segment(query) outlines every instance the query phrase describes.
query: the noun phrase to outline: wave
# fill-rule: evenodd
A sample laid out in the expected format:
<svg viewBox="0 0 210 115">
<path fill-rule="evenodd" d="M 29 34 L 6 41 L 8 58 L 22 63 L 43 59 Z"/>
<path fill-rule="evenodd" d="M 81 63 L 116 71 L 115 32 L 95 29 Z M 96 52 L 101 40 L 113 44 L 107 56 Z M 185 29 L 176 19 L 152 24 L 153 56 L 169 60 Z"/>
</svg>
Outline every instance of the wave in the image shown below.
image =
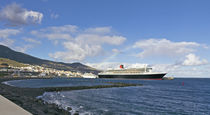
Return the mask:
<svg viewBox="0 0 210 115">
<path fill-rule="evenodd" d="M 3 84 L 15 87 L 16 86 L 12 85 L 10 81 L 5 81 L 1 83 Z"/>
<path fill-rule="evenodd" d="M 60 92 L 46 92 L 42 95 L 37 97 L 37 99 L 41 99 L 45 102 L 43 103 L 54 104 L 55 104 L 60 108 L 68 111 L 72 114 L 78 113 L 80 108 L 81 109 L 84 107 L 82 106 L 76 107 L 72 105 L 70 107 L 69 103 L 67 103 L 65 99 L 63 100 L 59 98 L 63 98 L 67 97 Z M 78 114 L 85 115 L 92 115 L 92 113 L 90 112 L 86 112 L 88 111 L 83 112 L 79 111 L 81 112 Z"/>
</svg>

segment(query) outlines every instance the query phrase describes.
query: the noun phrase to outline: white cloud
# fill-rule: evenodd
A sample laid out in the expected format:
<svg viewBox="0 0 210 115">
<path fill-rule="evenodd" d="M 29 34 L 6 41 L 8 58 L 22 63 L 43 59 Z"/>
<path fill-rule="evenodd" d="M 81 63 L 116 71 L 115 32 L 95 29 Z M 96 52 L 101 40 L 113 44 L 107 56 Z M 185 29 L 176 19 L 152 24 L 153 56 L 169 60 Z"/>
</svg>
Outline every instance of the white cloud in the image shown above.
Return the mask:
<svg viewBox="0 0 210 115">
<path fill-rule="evenodd" d="M 41 41 L 36 40 L 31 38 L 22 38 L 23 40 L 27 42 L 28 43 L 25 43 L 20 46 L 14 46 L 13 49 L 20 52 L 24 52 L 23 53 L 30 49 L 35 47 L 36 46 L 41 44 Z"/>
<path fill-rule="evenodd" d="M 120 53 L 121 52 L 117 49 L 112 49 L 112 52 L 116 53 Z"/>
<path fill-rule="evenodd" d="M 142 58 L 150 56 L 168 56 L 172 57 L 177 56 L 182 56 L 196 51 L 196 48 L 200 46 L 201 45 L 195 42 L 173 42 L 169 40 L 165 39 L 149 39 L 147 40 L 141 40 L 137 42 L 133 45 L 133 48 L 139 48 L 143 51 L 138 54 L 137 56 Z"/>
<path fill-rule="evenodd" d="M 29 49 L 34 47 L 35 45 L 40 44 L 41 44 L 41 42 L 37 40 L 30 38 L 23 38 L 23 40 L 31 44 L 22 44 L 21 46 L 17 46 L 17 44 L 15 44 L 17 41 L 18 40 L 10 37 L 12 37 L 21 33 L 22 33 L 22 29 L 0 29 L 0 44 L 6 46 L 7 46 L 17 51 L 24 52 Z M 21 40 L 20 38 L 19 40 Z"/>
<path fill-rule="evenodd" d="M 199 57 L 194 54 L 188 54 L 187 56 L 186 54 L 186 59 L 181 63 L 184 65 L 189 66 L 202 65 L 206 64 L 209 62 L 205 59 L 202 59 L 201 61 L 200 57 Z"/>
<path fill-rule="evenodd" d="M 41 44 L 41 41 L 36 40 L 31 38 L 23 38 L 24 41 L 35 44 Z"/>
<path fill-rule="evenodd" d="M 118 45 L 122 44 L 124 42 L 125 38 L 120 36 L 109 36 L 91 35 L 93 34 L 89 35 L 85 34 L 86 35 L 79 35 L 71 40 L 69 41 L 65 41 L 63 44 L 64 48 L 68 49 L 66 50 L 68 51 L 57 52 L 53 54 L 50 54 L 50 57 L 52 57 L 56 59 L 61 59 L 64 61 L 68 61 L 66 62 L 73 61 L 81 61 L 88 57 L 91 57 L 99 55 L 102 51 L 103 50 L 102 46 L 103 44 Z"/>
<path fill-rule="evenodd" d="M 66 25 L 62 26 L 54 26 L 48 27 L 44 29 L 41 29 L 40 32 L 47 32 L 62 33 L 73 33 L 77 32 L 78 27 L 74 25 Z"/>
<path fill-rule="evenodd" d="M 56 59 L 63 59 L 61 60 L 69 62 L 72 61 L 81 61 L 87 58 L 87 57 L 91 57 L 96 56 L 102 53 L 102 49 L 103 51 L 102 44 L 119 45 L 123 42 L 119 40 L 121 39 L 125 39 L 123 37 L 103 36 L 98 36 L 90 35 L 82 37 L 84 35 L 82 35 L 75 38 L 74 39 L 74 40 L 62 43 L 65 49 L 66 47 L 67 51 L 61 52 L 57 52 L 53 54 L 50 54 L 50 57 L 52 57 Z M 105 39 L 109 39 L 114 42 L 109 42 Z M 116 42 L 116 41 L 120 41 L 121 42 Z"/>
<path fill-rule="evenodd" d="M 118 67 L 120 67 L 118 66 L 122 64 L 123 63 L 115 62 L 102 62 L 98 63 L 86 63 L 84 64 L 94 68 L 101 70 L 114 69 Z"/>
<path fill-rule="evenodd" d="M 111 31 L 111 27 L 97 27 L 95 28 L 89 28 L 84 31 L 88 33 L 92 33 L 97 34 L 95 33 L 100 34 L 104 34 L 112 32 Z"/>
<path fill-rule="evenodd" d="M 0 44 L 5 46 L 9 46 L 8 47 L 13 45 L 14 41 L 14 40 L 8 38 L 6 39 L 1 39 L 0 37 Z"/>
<path fill-rule="evenodd" d="M 15 35 L 21 32 L 20 30 L 16 29 L 0 29 L 0 38 L 7 38 L 12 35 Z"/>
<path fill-rule="evenodd" d="M 17 46 L 13 48 L 15 51 L 23 52 L 24 53 L 29 49 L 35 47 L 31 44 L 26 44 L 28 45 Z"/>
<path fill-rule="evenodd" d="M 101 48 L 101 46 L 99 45 L 95 45 L 81 44 L 70 42 L 65 42 L 64 44 L 63 42 L 65 49 L 66 47 L 67 51 L 59 51 L 52 54 L 49 54 L 49 56 L 53 58 L 62 60 L 67 62 L 76 61 L 80 61 L 85 59 L 86 57 L 91 56 L 96 56 L 99 52 L 100 54 Z"/>
<path fill-rule="evenodd" d="M 52 32 L 45 32 L 47 33 L 43 32 L 33 31 L 31 33 L 36 36 L 40 38 L 46 38 L 50 40 L 59 40 L 63 39 L 68 40 L 72 39 L 71 35 L 67 33 L 58 33 L 54 32 L 56 33 Z"/>
<path fill-rule="evenodd" d="M 103 50 L 103 46 L 104 44 L 109 45 L 119 45 L 123 43 L 126 39 L 126 38 L 122 36 L 115 35 L 110 31 L 112 31 L 110 27 L 102 27 L 83 29 L 85 30 L 80 29 L 76 26 L 72 25 L 63 25 L 65 26 L 61 26 L 55 27 L 57 26 L 50 27 L 36 31 L 32 31 L 31 34 L 35 35 L 35 36 L 43 38 L 47 38 L 52 41 L 56 45 L 58 45 L 58 41 L 62 46 L 63 47 L 67 50 L 62 51 L 58 51 L 54 53 L 50 53 L 49 56 L 58 60 L 64 61 L 67 62 L 76 61 L 80 61 L 84 60 L 88 57 L 91 57 L 100 55 Z"/>
<path fill-rule="evenodd" d="M 60 40 L 62 39 L 67 40 L 71 40 L 72 38 L 71 34 L 75 33 L 76 31 L 77 33 L 77 28 L 79 27 L 72 25 L 65 25 L 63 26 L 54 26 L 43 29 L 41 29 L 38 31 L 31 31 L 31 34 L 36 36 L 40 38 L 46 38 L 50 40 Z"/>
<path fill-rule="evenodd" d="M 11 39 L 10 37 L 18 34 L 22 31 L 18 29 L 0 29 L 0 44 L 3 45 L 8 46 L 12 46 L 15 40 Z"/>
<path fill-rule="evenodd" d="M 35 24 L 39 23 L 40 24 L 42 20 L 43 16 L 43 14 L 39 12 L 34 11 L 30 11 L 24 8 L 23 8 L 19 5 L 15 3 L 12 3 L 1 9 L 0 14 L 0 20 L 4 21 L 9 25 L 15 26 L 31 24 Z"/>
<path fill-rule="evenodd" d="M 181 77 L 190 78 L 209 78 L 208 73 L 209 75 L 210 70 L 209 69 L 209 64 L 197 66 L 189 66 L 173 64 L 156 64 L 152 66 L 153 68 L 153 70 L 158 71 L 163 71 L 167 72 L 167 75 L 166 76 L 180 77 L 181 79 Z"/>
<path fill-rule="evenodd" d="M 71 39 L 72 37 L 68 34 L 63 34 L 65 33 L 59 34 L 61 33 L 53 33 L 49 34 L 45 34 L 42 36 L 52 40 L 55 39 Z"/>
<path fill-rule="evenodd" d="M 119 69 L 119 68 L 120 65 L 124 65 L 124 68 L 142 68 L 146 66 L 148 66 L 148 64 L 138 63 L 127 63 L 123 62 L 125 63 L 119 62 L 102 62 L 98 63 L 87 63 L 85 64 L 94 68 L 102 70 L 113 69 Z"/>
<path fill-rule="evenodd" d="M 125 37 L 121 36 L 115 36 L 115 35 L 113 36 L 105 35 L 89 34 L 80 34 L 74 39 L 78 42 L 80 43 L 84 42 L 82 43 L 93 44 L 101 44 L 105 43 L 113 45 L 119 45 L 123 43 L 126 39 Z"/>
</svg>

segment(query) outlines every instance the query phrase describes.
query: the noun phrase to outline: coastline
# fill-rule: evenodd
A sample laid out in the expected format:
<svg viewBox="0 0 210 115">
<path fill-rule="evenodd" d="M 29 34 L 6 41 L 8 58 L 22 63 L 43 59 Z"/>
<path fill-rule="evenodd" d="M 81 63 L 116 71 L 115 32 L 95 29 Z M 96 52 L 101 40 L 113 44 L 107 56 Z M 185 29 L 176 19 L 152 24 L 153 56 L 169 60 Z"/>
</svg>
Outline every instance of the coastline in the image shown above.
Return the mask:
<svg viewBox="0 0 210 115">
<path fill-rule="evenodd" d="M 4 84 L 2 84 L 2 82 L 12 80 L 29 79 L 27 78 L 0 78 L 0 94 L 16 104 L 28 111 L 35 115 L 44 115 L 61 114 L 68 115 L 69 113 L 69 112 L 58 107 L 57 105 L 53 104 L 48 104 L 44 103 L 41 99 L 36 99 L 36 97 L 41 95 L 45 92 L 43 89 L 35 88 L 20 88 L 11 86 Z"/>
<path fill-rule="evenodd" d="M 107 85 L 91 86 L 87 86 L 69 87 L 56 87 L 38 88 L 22 88 L 10 86 L 2 83 L 2 82 L 12 80 L 34 79 L 52 79 L 50 78 L 15 78 L 1 77 L 0 80 L 0 94 L 18 105 L 28 111 L 35 115 L 45 115 L 60 114 L 67 115 L 71 114 L 68 112 L 72 109 L 70 107 L 65 110 L 58 106 L 54 104 L 50 104 L 43 101 L 43 100 L 36 98 L 39 96 L 43 95 L 44 93 L 44 92 L 63 91 L 77 90 L 90 89 L 106 88 L 117 87 L 139 86 L 141 86 L 142 85 L 130 84 L 120 83 L 116 83 L 108 82 L 113 85 Z M 79 113 L 74 113 L 77 114 Z"/>
</svg>

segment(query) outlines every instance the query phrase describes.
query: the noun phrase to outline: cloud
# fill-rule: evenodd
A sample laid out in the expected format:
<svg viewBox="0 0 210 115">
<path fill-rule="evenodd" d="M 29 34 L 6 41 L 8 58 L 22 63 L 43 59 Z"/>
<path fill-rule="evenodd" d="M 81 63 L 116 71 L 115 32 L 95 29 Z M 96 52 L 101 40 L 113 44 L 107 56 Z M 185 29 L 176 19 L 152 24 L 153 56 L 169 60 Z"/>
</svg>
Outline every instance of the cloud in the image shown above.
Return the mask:
<svg viewBox="0 0 210 115">
<path fill-rule="evenodd" d="M 6 46 L 7 46 L 17 51 L 24 52 L 31 48 L 35 47 L 35 45 L 41 44 L 41 42 L 37 40 L 30 38 L 23 38 L 21 39 L 25 41 L 28 42 L 27 44 L 23 43 L 25 44 L 20 43 L 22 42 L 20 38 L 17 42 L 17 39 L 11 38 L 12 37 L 17 35 L 21 33 L 22 33 L 22 29 L 0 29 L 0 44 Z M 23 45 L 19 46 L 18 47 L 16 43 L 18 43 L 18 42 Z"/>
<path fill-rule="evenodd" d="M 15 29 L 0 29 L 0 38 L 7 38 L 12 35 L 15 35 L 21 32 L 21 30 Z"/>
<path fill-rule="evenodd" d="M 0 37 L 0 45 L 8 46 L 8 47 L 13 45 L 13 44 L 15 41 L 11 39 L 7 38 L 8 39 L 1 39 Z"/>
<path fill-rule="evenodd" d="M 68 34 L 61 33 L 63 34 L 57 33 L 53 33 L 49 34 L 43 34 L 43 37 L 45 37 L 52 40 L 57 39 L 68 39 L 66 40 L 73 38 Z"/>
<path fill-rule="evenodd" d="M 56 19 L 60 16 L 57 14 L 53 13 L 49 16 L 53 19 Z"/>
<path fill-rule="evenodd" d="M 144 68 L 146 64 L 147 67 L 148 65 L 149 64 L 137 63 L 128 63 L 122 62 L 124 63 L 120 62 L 102 62 L 98 63 L 87 63 L 85 64 L 94 68 L 102 70 L 113 69 L 119 69 L 120 64 L 121 65 L 124 65 L 124 68 Z"/>
<path fill-rule="evenodd" d="M 209 62 L 205 59 L 202 59 L 201 61 L 200 57 L 199 57 L 194 54 L 188 54 L 187 56 L 186 54 L 186 58 L 182 63 L 182 65 L 190 66 L 201 65 L 207 64 Z"/>
<path fill-rule="evenodd" d="M 0 29 L 0 44 L 3 45 L 8 46 L 12 46 L 15 40 L 11 39 L 10 37 L 18 34 L 22 31 L 18 29 Z"/>
<path fill-rule="evenodd" d="M 75 61 L 80 61 L 85 59 L 86 57 L 91 56 L 96 56 L 99 52 L 100 54 L 101 49 L 102 49 L 100 45 L 89 45 L 81 44 L 70 42 L 65 42 L 64 44 L 63 42 L 65 49 L 66 47 L 67 51 L 59 51 L 54 53 L 49 54 L 50 57 L 68 62 Z"/>
<path fill-rule="evenodd" d="M 28 45 L 17 46 L 13 48 L 15 51 L 23 52 L 24 53 L 29 49 L 33 48 L 35 46 L 31 44 L 26 44 Z"/>
<path fill-rule="evenodd" d="M 45 28 L 38 31 L 32 31 L 31 34 L 41 38 L 47 38 L 47 39 L 52 41 L 56 46 L 60 43 L 65 50 L 63 51 L 58 51 L 54 53 L 50 53 L 49 56 L 55 59 L 67 62 L 76 61 L 82 61 L 86 59 L 87 57 L 91 57 L 100 55 L 103 50 L 103 44 L 116 46 L 122 44 L 126 39 L 125 37 L 116 35 L 112 33 L 112 31 L 110 27 L 99 27 L 93 28 L 81 29 L 76 26 L 72 25 L 63 25 L 65 26 L 60 26 L 56 27 L 56 26 Z"/>
<path fill-rule="evenodd" d="M 41 41 L 36 40 L 31 38 L 21 38 L 26 42 L 28 43 L 25 43 L 20 46 L 13 46 L 13 49 L 17 51 L 25 53 L 26 51 L 35 47 L 36 47 L 36 46 L 41 44 Z"/>
<path fill-rule="evenodd" d="M 112 49 L 112 52 L 116 53 L 120 53 L 121 52 L 117 49 Z"/>
<path fill-rule="evenodd" d="M 185 54 L 191 53 L 196 51 L 196 48 L 200 46 L 201 45 L 195 42 L 173 42 L 169 40 L 165 39 L 149 39 L 147 40 L 141 40 L 137 42 L 133 45 L 133 48 L 139 48 L 144 51 L 141 51 L 137 56 L 142 58 L 152 56 L 167 56 L 171 57 L 178 56 L 187 55 Z"/>
<path fill-rule="evenodd" d="M 77 32 L 78 27 L 74 25 L 65 25 L 63 26 L 53 26 L 45 28 L 40 30 L 40 32 L 47 32 L 62 33 L 73 33 Z"/>
<path fill-rule="evenodd" d="M 115 36 L 105 35 L 89 34 L 80 34 L 74 39 L 78 42 L 80 43 L 84 42 L 82 43 L 93 44 L 103 44 L 105 43 L 113 45 L 119 45 L 123 43 L 126 39 L 126 38 L 122 36 L 118 36 L 114 35 Z"/>
<path fill-rule="evenodd" d="M 84 31 L 88 33 L 92 33 L 97 34 L 95 33 L 100 34 L 104 34 L 112 32 L 111 31 L 111 27 L 97 27 L 95 28 L 89 28 Z"/>
<path fill-rule="evenodd" d="M 24 41 L 35 44 L 41 44 L 41 41 L 36 40 L 31 38 L 23 38 Z"/>
<path fill-rule="evenodd" d="M 173 64 L 154 64 L 156 65 L 152 65 L 153 70 L 156 71 L 160 72 L 162 71 L 167 72 L 167 75 L 166 76 L 178 77 L 182 78 L 180 77 L 193 78 L 209 78 L 208 73 L 209 75 L 210 69 L 209 71 L 210 66 L 209 68 L 210 65 L 208 64 L 197 66 L 187 66 L 180 64 L 181 65 Z"/>
<path fill-rule="evenodd" d="M 53 54 L 48 55 L 56 59 L 61 59 L 64 61 L 70 62 L 71 61 L 81 61 L 87 58 L 87 57 L 91 57 L 96 56 L 100 54 L 101 54 L 102 50 L 103 50 L 102 45 L 104 44 L 115 45 L 119 45 L 123 42 L 125 38 L 116 36 L 108 36 L 90 35 L 78 35 L 78 36 L 69 41 L 62 42 L 64 47 L 67 51 L 57 52 Z M 111 41 L 108 41 L 109 40 Z M 111 42 L 112 41 L 114 42 Z"/>
<path fill-rule="evenodd" d="M 72 38 L 71 34 L 72 36 L 72 34 L 77 32 L 77 28 L 79 27 L 72 25 L 65 25 L 63 26 L 54 26 L 42 29 L 41 29 L 38 31 L 31 31 L 31 34 L 36 36 L 40 38 L 46 38 L 50 40 L 60 40 L 62 39 L 67 40 L 71 40 Z"/>
<path fill-rule="evenodd" d="M 13 26 L 25 25 L 32 24 L 40 24 L 42 20 L 43 16 L 43 14 L 39 12 L 33 11 L 30 10 L 30 11 L 24 8 L 23 8 L 19 5 L 15 3 L 12 3 L 1 9 L 0 14 L 0 20 L 5 21 L 8 25 Z"/>
</svg>

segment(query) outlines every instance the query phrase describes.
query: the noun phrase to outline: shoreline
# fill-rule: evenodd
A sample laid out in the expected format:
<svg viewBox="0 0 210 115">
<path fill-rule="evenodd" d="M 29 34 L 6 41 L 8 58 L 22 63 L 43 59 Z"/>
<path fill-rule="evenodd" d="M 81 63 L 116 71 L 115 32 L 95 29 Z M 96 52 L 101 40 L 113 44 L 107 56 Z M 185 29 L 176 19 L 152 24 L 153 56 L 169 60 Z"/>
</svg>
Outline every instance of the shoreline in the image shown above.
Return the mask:
<svg viewBox="0 0 210 115">
<path fill-rule="evenodd" d="M 47 103 L 42 100 L 37 98 L 38 96 L 42 96 L 45 92 L 49 92 L 66 91 L 76 90 L 93 89 L 103 88 L 122 87 L 137 86 L 141 86 L 143 85 L 131 84 L 119 83 L 107 82 L 111 84 L 112 85 L 105 85 L 91 86 L 87 86 L 69 87 L 54 87 L 36 88 L 22 88 L 10 86 L 2 83 L 2 82 L 6 81 L 15 80 L 37 79 L 53 79 L 51 78 L 16 78 L 0 77 L 0 94 L 5 97 L 11 101 L 15 103 L 26 110 L 35 115 L 46 115 L 59 114 L 68 115 L 72 113 L 68 112 L 72 109 L 71 107 L 67 108 L 67 110 L 64 109 L 55 104 L 51 104 Z M 76 113 L 74 114 L 78 114 L 80 113 Z"/>
</svg>

